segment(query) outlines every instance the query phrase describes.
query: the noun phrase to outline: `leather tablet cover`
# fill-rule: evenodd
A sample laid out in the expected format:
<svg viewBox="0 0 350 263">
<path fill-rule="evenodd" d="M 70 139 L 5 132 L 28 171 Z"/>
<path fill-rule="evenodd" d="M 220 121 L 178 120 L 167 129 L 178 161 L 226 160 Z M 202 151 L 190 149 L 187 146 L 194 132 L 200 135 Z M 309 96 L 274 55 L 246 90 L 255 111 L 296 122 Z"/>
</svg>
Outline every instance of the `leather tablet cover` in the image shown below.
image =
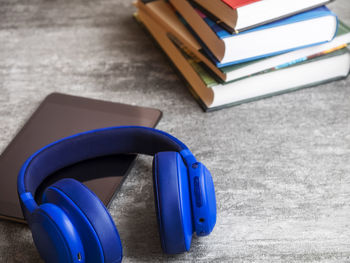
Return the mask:
<svg viewBox="0 0 350 263">
<path fill-rule="evenodd" d="M 52 93 L 46 98 L 4 151 L 0 157 L 0 217 L 19 222 L 24 222 L 17 195 L 17 175 L 22 165 L 29 156 L 42 147 L 52 142 L 79 132 L 111 126 L 132 125 L 155 127 L 163 114 L 159 110 L 116 103 L 101 101 L 56 93 Z M 137 155 L 114 155 L 102 157 L 79 163 L 61 170 L 49 177 L 40 187 L 35 196 L 40 197 L 43 190 L 50 184 L 64 177 L 72 177 L 81 181 L 94 192 L 107 207 L 125 178 Z M 93 179 L 97 174 L 101 175 L 99 179 Z"/>
</svg>

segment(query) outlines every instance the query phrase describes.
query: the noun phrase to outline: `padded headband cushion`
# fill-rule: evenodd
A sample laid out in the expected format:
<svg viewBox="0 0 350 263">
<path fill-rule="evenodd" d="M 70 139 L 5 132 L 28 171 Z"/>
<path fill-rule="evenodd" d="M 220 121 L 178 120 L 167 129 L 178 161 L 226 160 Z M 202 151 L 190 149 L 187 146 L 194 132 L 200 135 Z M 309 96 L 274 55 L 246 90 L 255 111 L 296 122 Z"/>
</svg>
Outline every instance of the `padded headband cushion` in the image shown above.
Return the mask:
<svg viewBox="0 0 350 263">
<path fill-rule="evenodd" d="M 56 142 L 40 150 L 32 156 L 30 160 L 26 163 L 22 169 L 19 180 L 19 193 L 29 192 L 34 196 L 37 188 L 43 181 L 46 177 L 60 169 L 81 161 L 102 156 L 121 153 L 138 153 L 152 155 L 158 152 L 165 151 L 180 151 L 187 148 L 184 144 L 171 135 L 151 128 L 132 126 L 126 126 L 124 127 L 118 127 L 106 128 L 78 134 Z"/>
</svg>

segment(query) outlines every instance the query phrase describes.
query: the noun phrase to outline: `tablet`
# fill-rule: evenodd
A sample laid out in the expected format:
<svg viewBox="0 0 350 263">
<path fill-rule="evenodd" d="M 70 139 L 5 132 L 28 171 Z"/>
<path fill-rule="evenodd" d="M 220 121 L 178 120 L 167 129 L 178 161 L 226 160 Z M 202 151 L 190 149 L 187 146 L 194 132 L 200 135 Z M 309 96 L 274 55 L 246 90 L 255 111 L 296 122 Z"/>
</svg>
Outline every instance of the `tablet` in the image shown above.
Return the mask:
<svg viewBox="0 0 350 263">
<path fill-rule="evenodd" d="M 137 125 L 151 127 L 155 127 L 159 121 L 162 115 L 161 111 L 154 109 L 96 100 L 56 93 L 52 93 L 46 98 L 2 153 L 0 157 L 0 218 L 25 223 L 17 196 L 17 176 L 22 165 L 28 157 L 39 149 L 52 142 L 77 133 L 104 127 L 128 125 Z M 115 193 L 122 183 L 135 160 L 136 155 L 111 155 L 82 162 L 63 169 L 50 176 L 39 188 L 36 194 L 36 198 L 40 198 L 42 192 L 47 186 L 60 179 L 66 177 L 74 178 L 82 182 L 94 192 L 108 208 Z M 96 174 L 100 176 L 95 180 Z"/>
</svg>

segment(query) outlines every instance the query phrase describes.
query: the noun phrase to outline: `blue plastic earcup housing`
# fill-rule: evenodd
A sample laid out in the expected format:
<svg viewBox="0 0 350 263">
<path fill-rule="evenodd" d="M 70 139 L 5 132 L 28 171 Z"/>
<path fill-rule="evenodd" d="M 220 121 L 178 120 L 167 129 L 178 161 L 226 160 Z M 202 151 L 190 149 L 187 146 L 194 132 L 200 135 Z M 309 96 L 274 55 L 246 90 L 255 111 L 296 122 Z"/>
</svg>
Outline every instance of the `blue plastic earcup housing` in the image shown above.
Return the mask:
<svg viewBox="0 0 350 263">
<path fill-rule="evenodd" d="M 121 262 L 122 258 L 122 248 L 119 235 L 114 223 L 109 213 L 103 204 L 96 195 L 81 183 L 73 179 L 62 179 L 46 189 L 43 196 L 43 203 L 51 203 L 60 207 L 67 215 L 76 228 L 81 238 L 85 253 L 86 263 L 114 263 Z"/>
<path fill-rule="evenodd" d="M 198 237 L 199 236 L 204 236 L 209 235 L 212 231 L 216 223 L 216 201 L 214 185 L 212 177 L 208 169 L 201 163 L 197 161 L 190 169 L 192 205 L 192 209 L 194 217 L 194 229 Z"/>
<path fill-rule="evenodd" d="M 81 263 L 85 262 L 85 256 L 82 242 L 78 232 L 65 212 L 57 206 L 53 204 L 43 204 L 36 210 L 32 214 L 28 223 L 30 225 L 34 242 L 38 250 L 40 255 L 45 262 L 60 263 Z"/>
<path fill-rule="evenodd" d="M 165 253 L 172 254 L 182 253 L 190 249 L 193 231 L 190 192 L 189 178 L 186 166 L 182 159 L 181 155 L 177 152 L 159 152 L 154 156 L 153 169 L 155 204 L 162 248 Z"/>
</svg>

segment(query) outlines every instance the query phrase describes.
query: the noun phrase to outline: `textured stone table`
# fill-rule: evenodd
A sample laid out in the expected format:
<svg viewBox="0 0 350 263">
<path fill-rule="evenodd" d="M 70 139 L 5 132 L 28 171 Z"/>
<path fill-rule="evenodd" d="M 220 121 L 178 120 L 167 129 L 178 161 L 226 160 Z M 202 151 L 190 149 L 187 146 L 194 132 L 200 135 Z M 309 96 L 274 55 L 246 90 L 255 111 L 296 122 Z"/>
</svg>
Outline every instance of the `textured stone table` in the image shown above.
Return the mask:
<svg viewBox="0 0 350 263">
<path fill-rule="evenodd" d="M 131 0 L 72 1 L 16 0 L 0 0 L 0 151 L 4 148 L 45 96 L 55 91 L 112 101 L 159 108 L 165 113 L 158 127 L 177 136 L 187 143 L 199 159 L 206 164 L 212 172 L 216 187 L 218 206 L 217 226 L 211 235 L 200 239 L 194 238 L 191 251 L 182 255 L 168 256 L 161 253 L 154 208 L 151 175 L 151 157 L 141 157 L 112 204 L 110 211 L 120 232 L 124 247 L 124 262 L 322 262 L 350 262 L 350 78 L 325 85 L 267 99 L 211 113 L 203 113 L 182 82 L 174 72 L 162 52 L 158 50 L 148 36 L 132 19 L 133 8 Z M 0 262 L 41 262 L 32 242 L 31 235 L 26 226 L 0 220 Z M 346 22 L 350 25 L 350 4 L 348 0 L 339 0 L 329 6 Z"/>
</svg>

